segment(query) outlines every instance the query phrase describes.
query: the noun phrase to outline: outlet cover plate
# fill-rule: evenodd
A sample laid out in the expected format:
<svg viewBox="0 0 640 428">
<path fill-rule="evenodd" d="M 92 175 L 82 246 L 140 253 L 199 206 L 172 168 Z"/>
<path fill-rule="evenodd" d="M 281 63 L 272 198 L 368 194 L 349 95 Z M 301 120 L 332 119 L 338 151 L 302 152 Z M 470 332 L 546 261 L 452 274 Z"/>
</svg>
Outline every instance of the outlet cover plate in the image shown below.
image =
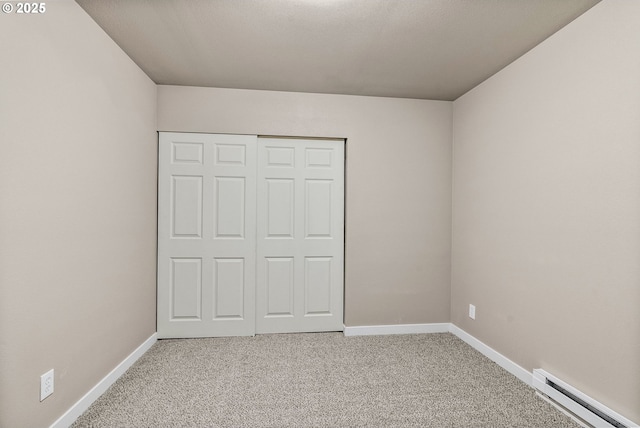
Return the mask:
<svg viewBox="0 0 640 428">
<path fill-rule="evenodd" d="M 469 307 L 469 316 L 470 318 L 475 320 L 476 313 L 476 309 L 474 305 L 470 304 Z"/>
<path fill-rule="evenodd" d="M 54 369 L 51 370 L 40 376 L 41 380 L 40 378 L 41 383 L 40 388 L 40 401 L 42 401 L 53 393 L 54 389 Z"/>
</svg>

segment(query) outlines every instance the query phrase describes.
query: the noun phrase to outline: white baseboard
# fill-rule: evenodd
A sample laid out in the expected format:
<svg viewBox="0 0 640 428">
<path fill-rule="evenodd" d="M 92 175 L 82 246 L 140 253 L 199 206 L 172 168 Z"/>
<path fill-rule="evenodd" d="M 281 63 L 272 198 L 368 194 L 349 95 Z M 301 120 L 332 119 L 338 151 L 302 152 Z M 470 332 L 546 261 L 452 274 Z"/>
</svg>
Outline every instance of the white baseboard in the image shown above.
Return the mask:
<svg viewBox="0 0 640 428">
<path fill-rule="evenodd" d="M 404 334 L 429 333 L 439 333 L 450 332 L 474 348 L 509 372 L 528 385 L 532 387 L 532 373 L 527 371 L 520 366 L 455 325 L 451 323 L 432 323 L 428 324 L 411 324 L 389 325 L 344 327 L 344 336 L 377 335 Z"/>
<path fill-rule="evenodd" d="M 428 333 L 444 333 L 449 332 L 450 323 L 430 323 L 428 324 L 411 324 L 389 325 L 367 326 L 361 326 L 349 327 L 345 326 L 344 331 L 345 336 L 379 335 L 405 334 Z"/>
<path fill-rule="evenodd" d="M 455 325 L 451 323 L 449 331 L 484 355 L 531 387 L 533 383 L 532 374 L 517 364 L 466 332 Z"/>
<path fill-rule="evenodd" d="M 463 330 L 452 323 L 430 323 L 428 324 L 411 324 L 389 325 L 344 327 L 344 336 L 381 335 L 430 333 L 445 333 L 450 332 L 465 342 L 526 384 L 533 388 L 533 374 Z M 157 333 L 154 333 L 67 411 L 64 415 L 52 424 L 50 428 L 67 428 L 130 367 L 157 341 Z M 632 423 L 628 426 L 634 427 L 639 425 Z M 569 416 L 575 419 L 574 414 Z"/>
<path fill-rule="evenodd" d="M 157 341 L 157 333 L 154 333 L 107 375 L 64 414 L 56 421 L 52 424 L 50 428 L 67 428 L 98 398 L 130 367 Z"/>
<path fill-rule="evenodd" d="M 532 388 L 534 388 L 534 377 L 533 372 L 529 372 L 517 364 L 476 338 L 452 323 L 435 323 L 433 324 L 415 324 L 393 325 L 363 326 L 349 327 L 345 326 L 344 331 L 344 336 L 373 335 L 406 334 L 415 333 L 437 333 L 450 332 L 484 355 L 504 369 Z M 585 426 L 585 422 L 574 414 L 538 392 L 536 393 L 548 401 L 580 425 Z M 640 426 L 607 408 L 606 409 L 608 414 L 613 414 L 617 420 L 624 421 L 625 426 L 634 427 Z M 604 406 L 598 403 L 599 408 L 604 408 Z"/>
</svg>

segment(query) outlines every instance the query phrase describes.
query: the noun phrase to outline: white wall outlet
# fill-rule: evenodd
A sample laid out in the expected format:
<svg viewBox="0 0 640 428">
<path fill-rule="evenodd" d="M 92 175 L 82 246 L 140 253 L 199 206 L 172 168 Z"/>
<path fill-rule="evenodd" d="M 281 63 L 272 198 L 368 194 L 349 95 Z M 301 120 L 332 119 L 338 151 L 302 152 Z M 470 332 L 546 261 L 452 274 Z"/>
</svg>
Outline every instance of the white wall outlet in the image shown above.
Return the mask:
<svg viewBox="0 0 640 428">
<path fill-rule="evenodd" d="M 42 375 L 40 381 L 40 401 L 42 401 L 54 392 L 54 369 L 51 370 Z"/>
<path fill-rule="evenodd" d="M 474 305 L 470 304 L 469 307 L 469 316 L 470 318 L 475 320 L 476 312 L 476 307 Z"/>
</svg>

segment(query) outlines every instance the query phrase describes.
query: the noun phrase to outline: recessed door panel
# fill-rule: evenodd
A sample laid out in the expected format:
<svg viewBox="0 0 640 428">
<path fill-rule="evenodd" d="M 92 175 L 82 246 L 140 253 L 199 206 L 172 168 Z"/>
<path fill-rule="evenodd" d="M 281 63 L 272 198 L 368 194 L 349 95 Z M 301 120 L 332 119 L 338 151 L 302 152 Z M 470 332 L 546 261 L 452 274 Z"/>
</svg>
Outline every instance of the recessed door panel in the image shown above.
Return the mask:
<svg viewBox="0 0 640 428">
<path fill-rule="evenodd" d="M 171 316 L 172 320 L 187 320 L 185 319 L 198 320 L 201 318 L 201 296 L 202 274 L 202 266 L 201 259 L 172 258 L 171 261 L 170 273 L 171 295 Z"/>
<path fill-rule="evenodd" d="M 334 149 L 318 148 L 307 148 L 305 152 L 306 156 L 306 167 L 311 168 L 331 168 L 333 163 L 333 156 L 335 151 Z"/>
<path fill-rule="evenodd" d="M 305 316 L 331 315 L 331 293 L 332 289 L 331 284 L 332 279 L 331 268 L 332 257 L 305 257 Z"/>
<path fill-rule="evenodd" d="M 232 144 L 215 144 L 215 161 L 216 165 L 244 166 L 246 162 L 246 147 L 242 145 Z"/>
<path fill-rule="evenodd" d="M 244 298 L 245 286 L 244 273 L 245 269 L 244 264 L 244 259 L 240 258 L 216 258 L 214 261 L 214 308 L 214 319 L 229 319 L 231 318 L 242 319 L 244 311 Z"/>
<path fill-rule="evenodd" d="M 331 238 L 331 227 L 333 211 L 332 208 L 332 190 L 333 180 L 327 180 L 309 179 L 305 181 L 305 238 Z"/>
<path fill-rule="evenodd" d="M 266 211 L 267 219 L 267 229 L 266 233 L 268 238 L 294 238 L 294 179 L 266 179 L 267 203 Z"/>
<path fill-rule="evenodd" d="M 294 167 L 295 163 L 295 148 L 291 147 L 275 147 L 271 146 L 266 148 L 266 166 L 271 167 L 283 167 L 290 168 Z"/>
<path fill-rule="evenodd" d="M 266 301 L 267 305 L 266 312 L 266 317 L 272 317 L 293 316 L 294 312 L 294 261 L 292 257 L 269 257 L 265 259 L 266 265 L 266 289 L 267 297 Z"/>
<path fill-rule="evenodd" d="M 172 238 L 202 238 L 202 177 L 198 176 L 173 176 L 171 189 L 172 197 L 171 207 L 172 215 L 171 222 L 172 226 L 171 231 Z"/>
<path fill-rule="evenodd" d="M 177 164 L 202 164 L 203 162 L 204 145 L 201 143 L 173 142 L 172 145 L 172 163 Z"/>
<path fill-rule="evenodd" d="M 215 204 L 214 208 L 215 234 L 215 238 L 243 238 L 245 227 L 245 178 L 241 177 L 215 177 Z"/>
</svg>

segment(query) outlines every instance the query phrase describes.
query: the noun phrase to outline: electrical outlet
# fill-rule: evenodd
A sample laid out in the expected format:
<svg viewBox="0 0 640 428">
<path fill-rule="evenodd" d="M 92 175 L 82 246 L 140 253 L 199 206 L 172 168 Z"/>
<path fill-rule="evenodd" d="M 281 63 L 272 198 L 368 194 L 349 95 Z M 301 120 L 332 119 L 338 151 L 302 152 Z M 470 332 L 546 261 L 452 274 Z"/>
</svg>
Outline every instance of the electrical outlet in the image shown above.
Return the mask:
<svg viewBox="0 0 640 428">
<path fill-rule="evenodd" d="M 40 381 L 41 381 L 40 388 L 40 401 L 42 401 L 54 392 L 54 369 L 51 370 L 42 375 Z"/>
<path fill-rule="evenodd" d="M 470 318 L 475 320 L 476 312 L 476 307 L 474 305 L 470 304 L 469 307 L 469 316 Z"/>
</svg>

